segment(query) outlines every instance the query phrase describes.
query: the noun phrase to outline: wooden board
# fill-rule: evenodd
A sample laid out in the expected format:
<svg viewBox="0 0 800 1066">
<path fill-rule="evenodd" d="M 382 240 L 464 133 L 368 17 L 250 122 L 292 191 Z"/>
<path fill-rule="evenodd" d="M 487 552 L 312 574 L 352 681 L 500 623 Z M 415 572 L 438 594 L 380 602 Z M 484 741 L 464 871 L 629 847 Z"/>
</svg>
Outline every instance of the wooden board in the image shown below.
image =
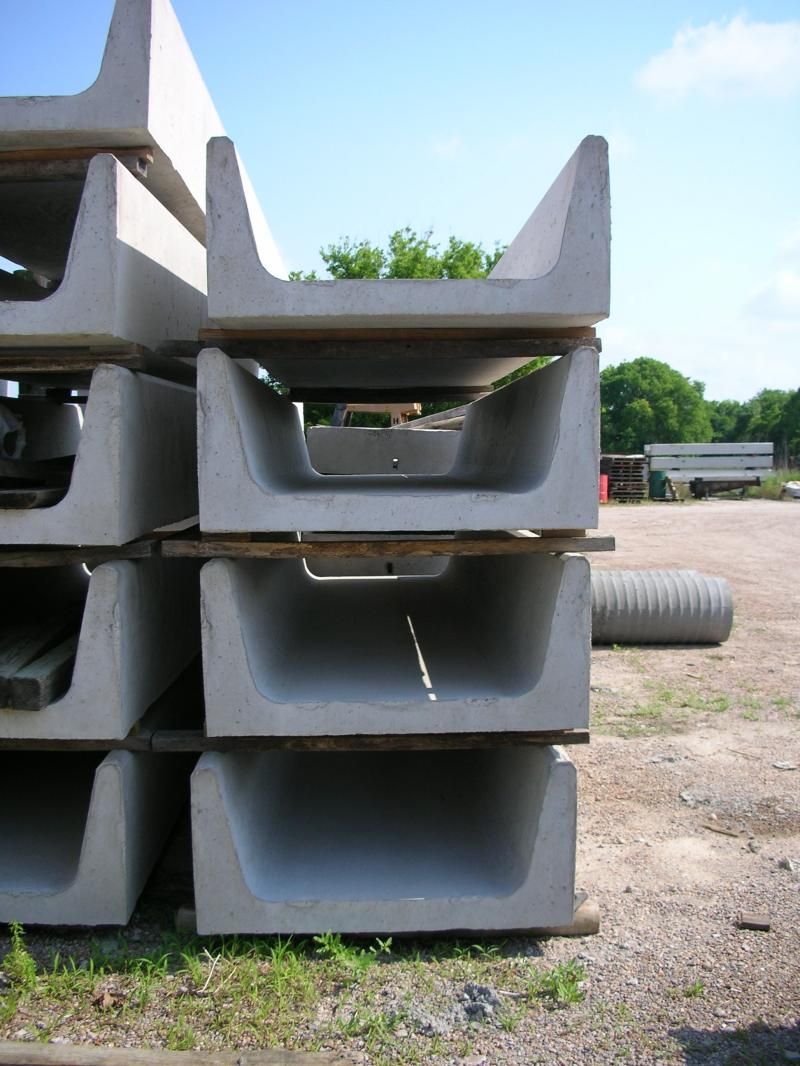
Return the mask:
<svg viewBox="0 0 800 1066">
<path fill-rule="evenodd" d="M 583 729 L 558 731 L 457 733 L 316 736 L 207 737 L 200 729 L 152 729 L 148 727 L 149 713 L 137 731 L 122 739 L 54 739 L 0 738 L 0 750 L 73 751 L 101 751 L 114 750 L 149 751 L 170 754 L 241 751 L 263 751 L 282 750 L 315 752 L 370 751 L 465 750 L 522 746 L 568 746 L 590 743 L 590 731 Z"/>
<path fill-rule="evenodd" d="M 29 663 L 11 677 L 9 681 L 9 705 L 17 710 L 38 711 L 48 706 L 62 696 L 69 686 L 72 675 L 78 643 L 78 634 L 76 633 Z"/>
<path fill-rule="evenodd" d="M 593 335 L 567 336 L 560 334 L 549 337 L 523 332 L 522 336 L 486 335 L 487 331 L 409 330 L 396 338 L 392 330 L 368 331 L 370 337 L 364 337 L 356 331 L 296 331 L 289 336 L 289 331 L 261 332 L 201 330 L 200 339 L 217 342 L 229 355 L 244 353 L 267 360 L 273 358 L 300 360 L 307 358 L 328 361 L 345 361 L 349 359 L 368 359 L 375 362 L 399 360 L 464 359 L 532 359 L 538 356 L 557 356 L 566 354 L 585 344 L 600 349 L 599 340 Z M 348 336 L 330 335 L 348 332 Z"/>
<path fill-rule="evenodd" d="M 121 147 L 112 146 L 62 146 L 64 147 L 0 149 L 0 165 L 6 163 L 24 163 L 90 159 L 99 154 L 111 154 L 120 159 L 134 157 L 150 164 L 154 161 L 153 148 L 149 146 Z"/>
<path fill-rule="evenodd" d="M 169 1051 L 161 1049 L 107 1048 L 88 1045 L 60 1045 L 31 1042 L 2 1042 L 0 1044 L 0 1066 L 353 1066 L 353 1060 L 331 1053 L 317 1053 L 276 1050 L 219 1051 Z"/>
<path fill-rule="evenodd" d="M 300 329 L 283 328 L 250 330 L 207 328 L 198 331 L 200 341 L 222 343 L 229 341 L 253 341 L 257 340 L 289 342 L 388 341 L 465 341 L 515 339 L 527 342 L 537 340 L 550 341 L 567 340 L 595 345 L 596 333 L 594 326 L 578 326 L 547 329 L 538 329 L 527 327 L 447 327 L 443 328 L 427 327 Z M 283 344 L 272 354 L 285 354 L 286 350 Z"/>
<path fill-rule="evenodd" d="M 379 751 L 464 750 L 500 747 L 568 745 L 589 743 L 589 730 L 573 730 L 526 732 L 503 732 L 349 735 L 327 736 L 280 736 L 208 737 L 199 731 L 181 731 L 159 730 L 152 734 L 151 750 L 159 752 L 250 751 L 284 750 L 329 752 L 344 751 Z"/>
<path fill-rule="evenodd" d="M 223 558 L 304 558 L 315 557 L 358 558 L 513 555 L 541 552 L 561 553 L 568 552 L 584 553 L 615 550 L 615 539 L 609 536 L 565 537 L 536 536 L 518 537 L 499 534 L 476 535 L 462 538 L 312 541 L 282 540 L 227 540 L 222 533 L 211 539 L 194 539 L 173 538 L 161 543 L 161 553 L 168 557 Z"/>
<path fill-rule="evenodd" d="M 57 546 L 51 547 L 29 546 L 0 546 L 0 568 L 12 567 L 35 568 L 83 564 L 92 567 L 109 560 L 146 558 L 152 555 L 155 549 L 155 541 L 151 538 L 132 542 L 121 546 Z"/>
<path fill-rule="evenodd" d="M 61 641 L 79 625 L 79 619 L 74 613 L 44 619 L 24 620 L 4 625 L 0 631 L 0 707 L 14 706 L 12 687 L 14 678 L 18 673 Z"/>
<path fill-rule="evenodd" d="M 75 346 L 67 347 L 34 347 L 4 346 L 0 337 L 0 379 L 73 388 L 82 387 L 88 383 L 94 370 L 104 362 L 183 384 L 194 385 L 196 378 L 196 365 L 184 362 L 172 354 L 150 352 L 138 345 L 111 346 L 99 348 Z M 181 355 L 196 355 L 196 346 L 189 346 Z"/>
</svg>

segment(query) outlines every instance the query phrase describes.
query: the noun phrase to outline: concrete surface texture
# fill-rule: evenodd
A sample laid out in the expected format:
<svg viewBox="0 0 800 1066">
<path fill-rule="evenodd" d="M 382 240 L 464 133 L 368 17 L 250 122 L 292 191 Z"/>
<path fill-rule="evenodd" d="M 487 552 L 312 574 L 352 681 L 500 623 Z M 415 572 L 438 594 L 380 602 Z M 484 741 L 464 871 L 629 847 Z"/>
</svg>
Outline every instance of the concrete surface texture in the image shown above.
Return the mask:
<svg viewBox="0 0 800 1066">
<path fill-rule="evenodd" d="M 151 147 L 154 157 L 146 178 L 147 188 L 202 242 L 204 238 L 206 144 L 211 137 L 222 134 L 224 130 L 169 0 L 117 0 L 98 77 L 87 90 L 72 96 L 12 97 L 0 98 L 0 149 L 86 147 Z"/>
<path fill-rule="evenodd" d="M 0 752 L 0 921 L 58 925 L 126 925 L 143 886 L 185 800 L 190 761 L 178 756 L 118 751 L 107 754 L 72 752 L 12 752 Z"/>
<path fill-rule="evenodd" d="M 69 489 L 65 497 L 55 505 L 27 510 L 0 509 L 0 544 L 122 544 L 158 527 L 186 519 L 197 513 L 195 410 L 195 390 L 111 365 L 101 365 L 93 374 Z M 45 422 L 40 399 L 4 400 L 2 405 L 19 414 L 24 425 L 32 408 L 36 413 L 21 458 L 35 454 L 38 459 L 68 453 L 71 446 L 64 443 L 65 430 L 54 431 L 46 455 L 37 447 L 34 427 Z M 56 404 L 54 416 L 60 424 L 65 420 Z"/>
<path fill-rule="evenodd" d="M 74 609 L 82 614 L 79 640 L 71 683 L 65 694 L 38 712 L 0 706 L 0 737 L 47 739 L 121 739 L 196 655 L 200 644 L 198 600 L 199 589 L 197 565 L 190 560 L 163 560 L 156 556 L 148 559 L 107 562 L 88 575 L 82 566 L 35 569 L 7 569 L 3 577 L 4 602 L 7 613 L 23 618 L 25 609 L 35 605 L 39 613 L 55 615 Z"/>
<path fill-rule="evenodd" d="M 424 475 L 447 474 L 454 465 L 460 440 L 458 432 L 452 431 L 420 430 L 412 434 L 394 429 L 380 429 L 349 427 L 313 426 L 306 432 L 309 461 L 316 472 L 322 474 L 379 474 Z"/>
<path fill-rule="evenodd" d="M 560 748 L 528 748 L 451 752 L 321 753 L 284 752 L 204 754 L 192 775 L 192 824 L 197 921 L 199 933 L 317 933 L 332 929 L 348 933 L 521 929 L 570 922 L 573 910 L 576 800 L 574 767 Z"/>
<path fill-rule="evenodd" d="M 90 162 L 65 263 L 63 240 L 51 230 L 49 212 L 28 218 L 14 255 L 19 262 L 30 262 L 61 284 L 49 295 L 35 299 L 0 299 L 0 336 L 4 345 L 52 346 L 140 344 L 153 349 L 168 341 L 194 340 L 206 320 L 204 247 L 111 155 L 98 155 Z M 0 183 L 0 221 L 8 214 L 20 215 L 13 204 L 2 205 L 7 189 Z"/>
<path fill-rule="evenodd" d="M 454 558 L 440 576 L 357 578 L 314 578 L 299 560 L 212 560 L 201 570 L 201 605 L 207 735 L 318 735 L 545 730 L 588 726 L 590 585 L 588 562 L 582 556 L 533 554 L 527 556 Z"/>
<path fill-rule="evenodd" d="M 209 269 L 209 315 L 220 327 L 238 329 L 368 327 L 556 327 L 592 325 L 609 315 L 609 193 L 607 144 L 600 136 L 585 137 L 487 280 L 355 280 L 306 282 L 281 280 L 276 269 L 274 244 L 251 189 L 242 181 L 235 147 L 227 137 L 214 138 L 209 144 L 207 198 Z"/>
<path fill-rule="evenodd" d="M 446 475 L 321 475 L 312 468 L 298 415 L 288 400 L 237 367 L 220 350 L 206 350 L 198 358 L 198 436 L 201 528 L 205 531 L 369 531 L 472 530 L 534 528 L 593 528 L 597 525 L 598 497 L 599 401 L 597 351 L 583 347 L 471 404 L 468 410 L 453 466 Z"/>
</svg>

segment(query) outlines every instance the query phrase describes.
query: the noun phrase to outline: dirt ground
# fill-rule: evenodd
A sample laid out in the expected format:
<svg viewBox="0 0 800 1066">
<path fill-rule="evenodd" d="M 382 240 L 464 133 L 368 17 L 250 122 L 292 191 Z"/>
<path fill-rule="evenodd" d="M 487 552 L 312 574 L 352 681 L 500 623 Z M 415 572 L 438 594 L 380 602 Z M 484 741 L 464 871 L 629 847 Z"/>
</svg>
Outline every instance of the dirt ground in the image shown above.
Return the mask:
<svg viewBox="0 0 800 1066">
<path fill-rule="evenodd" d="M 585 942 L 592 996 L 623 1004 L 631 1026 L 604 1027 L 614 1055 L 626 1046 L 635 1061 L 783 1062 L 800 1060 L 800 592 L 797 563 L 800 546 L 800 505 L 758 500 L 715 500 L 694 503 L 611 506 L 602 510 L 601 530 L 616 535 L 617 552 L 592 557 L 597 568 L 690 568 L 727 578 L 734 594 L 734 630 L 728 642 L 718 647 L 651 647 L 593 650 L 593 734 L 590 748 L 574 750 L 581 794 L 578 851 L 578 881 L 602 907 L 602 934 Z M 740 912 L 759 912 L 772 921 L 769 933 L 738 931 L 734 922 Z M 644 1031 L 652 1042 L 650 1052 L 640 1043 Z M 568 954 L 569 944 L 562 940 L 558 953 Z"/>
<path fill-rule="evenodd" d="M 350 963 L 336 944 L 325 961 L 312 945 L 292 963 L 288 991 L 278 992 L 276 950 L 244 945 L 239 961 L 212 944 L 193 943 L 194 961 L 151 969 L 135 983 L 128 971 L 113 965 L 98 981 L 88 961 L 92 932 L 26 931 L 26 942 L 43 969 L 55 950 L 74 958 L 87 990 L 76 991 L 67 973 L 55 999 L 51 979 L 13 998 L 0 973 L 0 1038 L 183 1048 L 278 1046 L 337 1051 L 354 1062 L 473 1066 L 538 1063 L 774 1064 L 800 1061 L 800 579 L 800 502 L 724 501 L 603 507 L 601 531 L 616 534 L 618 551 L 591 557 L 595 567 L 691 568 L 728 578 L 734 593 L 735 621 L 731 639 L 722 646 L 594 648 L 592 743 L 571 748 L 579 781 L 578 883 L 601 908 L 601 932 L 596 936 L 397 947 L 355 980 L 340 980 Z M 158 954 L 169 927 L 143 907 L 116 943 L 133 955 Z M 530 993 L 531 979 L 563 964 L 581 971 L 581 997 Z M 736 918 L 751 911 L 768 918 L 769 932 L 739 929 Z M 0 959 L 9 941 L 0 933 Z"/>
</svg>

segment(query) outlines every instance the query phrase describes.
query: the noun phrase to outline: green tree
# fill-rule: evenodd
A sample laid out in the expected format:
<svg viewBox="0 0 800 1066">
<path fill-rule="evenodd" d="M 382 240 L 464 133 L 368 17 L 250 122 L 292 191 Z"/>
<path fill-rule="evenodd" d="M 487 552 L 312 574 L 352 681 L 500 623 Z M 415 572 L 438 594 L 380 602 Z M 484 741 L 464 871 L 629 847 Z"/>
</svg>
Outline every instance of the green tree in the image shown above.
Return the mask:
<svg viewBox="0 0 800 1066">
<path fill-rule="evenodd" d="M 320 255 L 331 278 L 338 280 L 367 279 L 459 279 L 482 278 L 488 275 L 504 252 L 505 248 L 497 243 L 492 251 L 487 251 L 482 244 L 451 237 L 443 249 L 433 241 L 431 229 L 419 234 L 409 226 L 394 231 L 389 237 L 385 249 L 365 241 L 354 241 L 347 237 L 320 249 Z M 306 404 L 306 421 L 310 424 L 327 424 L 330 420 L 333 406 Z M 494 384 L 498 387 L 548 362 L 548 358 L 538 357 Z M 423 414 L 435 413 L 459 405 L 460 401 L 423 404 Z M 383 416 L 359 414 L 354 417 L 354 424 L 381 425 L 387 421 Z M 316 273 L 292 272 L 291 280 L 318 280 Z"/>
<path fill-rule="evenodd" d="M 647 443 L 709 442 L 712 438 L 713 431 L 707 403 L 703 396 L 704 387 L 702 383 L 688 379 L 665 363 L 648 357 L 640 357 L 632 361 L 605 368 L 601 374 L 602 450 L 606 452 L 639 453 Z"/>
<path fill-rule="evenodd" d="M 712 442 L 735 442 L 741 440 L 747 420 L 748 414 L 747 404 L 733 400 L 708 401 L 708 411 L 712 426 Z"/>
</svg>

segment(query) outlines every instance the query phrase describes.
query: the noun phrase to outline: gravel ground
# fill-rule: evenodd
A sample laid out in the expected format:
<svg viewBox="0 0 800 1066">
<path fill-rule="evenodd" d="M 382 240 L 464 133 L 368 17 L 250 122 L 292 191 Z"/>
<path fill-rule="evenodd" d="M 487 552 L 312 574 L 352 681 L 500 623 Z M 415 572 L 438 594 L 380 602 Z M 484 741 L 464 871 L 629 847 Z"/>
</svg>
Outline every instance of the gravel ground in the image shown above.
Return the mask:
<svg viewBox="0 0 800 1066">
<path fill-rule="evenodd" d="M 315 986 L 313 997 L 291 1000 L 289 1014 L 257 1015 L 256 1007 L 276 986 L 236 1005 L 237 1017 L 263 1019 L 240 1029 L 221 1027 L 219 1019 L 234 976 L 212 947 L 199 975 L 167 974 L 140 1010 L 116 1008 L 130 993 L 124 974 L 92 984 L 92 1000 L 64 1002 L 25 996 L 4 1012 L 0 977 L 0 1037 L 175 1047 L 284 1046 L 339 1051 L 355 1062 L 453 1064 L 602 1063 L 780 1063 L 800 1061 L 800 768 L 800 590 L 794 565 L 800 543 L 800 505 L 755 500 L 603 508 L 602 530 L 617 534 L 618 552 L 592 558 L 597 567 L 690 567 L 727 577 L 734 589 L 736 618 L 732 639 L 720 648 L 594 649 L 592 744 L 570 750 L 578 766 L 580 798 L 578 883 L 601 906 L 601 932 L 591 938 L 481 942 L 478 948 L 424 944 L 385 954 L 354 977 L 344 964 L 310 955 L 304 964 Z M 531 992 L 531 979 L 570 959 L 583 968 L 582 1001 L 564 1004 Z M 91 935 L 46 931 L 27 935 L 29 949 L 43 962 L 55 951 L 85 959 Z M 164 939 L 163 919 L 143 908 L 122 938 L 133 952 L 153 951 Z M 769 932 L 739 929 L 736 919 L 749 911 L 768 917 Z M 267 982 L 276 964 L 259 963 L 255 971 Z M 189 1034 L 182 1043 L 173 1039 L 180 1023 Z M 181 1012 L 190 1000 L 194 1013 L 187 1022 Z"/>
</svg>

